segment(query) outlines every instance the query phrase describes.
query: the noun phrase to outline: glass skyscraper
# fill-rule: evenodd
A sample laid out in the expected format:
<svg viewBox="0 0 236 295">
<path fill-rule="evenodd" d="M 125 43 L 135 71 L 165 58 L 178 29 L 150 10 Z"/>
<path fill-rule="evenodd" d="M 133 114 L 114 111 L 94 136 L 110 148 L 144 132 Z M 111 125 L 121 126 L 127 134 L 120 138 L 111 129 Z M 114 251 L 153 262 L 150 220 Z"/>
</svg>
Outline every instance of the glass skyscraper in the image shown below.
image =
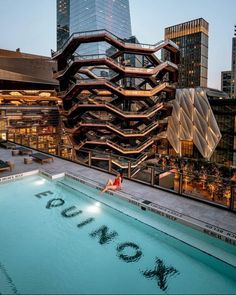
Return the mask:
<svg viewBox="0 0 236 295">
<path fill-rule="evenodd" d="M 89 31 L 94 30 L 100 30 L 104 29 L 109 31 L 122 39 L 127 39 L 132 36 L 131 29 L 131 25 L 129 4 L 129 0 L 57 0 L 57 46 L 59 50 L 69 36 L 75 32 Z M 79 54 L 91 54 L 104 53 L 102 52 L 108 48 L 102 44 L 84 44 L 79 50 Z"/>
</svg>

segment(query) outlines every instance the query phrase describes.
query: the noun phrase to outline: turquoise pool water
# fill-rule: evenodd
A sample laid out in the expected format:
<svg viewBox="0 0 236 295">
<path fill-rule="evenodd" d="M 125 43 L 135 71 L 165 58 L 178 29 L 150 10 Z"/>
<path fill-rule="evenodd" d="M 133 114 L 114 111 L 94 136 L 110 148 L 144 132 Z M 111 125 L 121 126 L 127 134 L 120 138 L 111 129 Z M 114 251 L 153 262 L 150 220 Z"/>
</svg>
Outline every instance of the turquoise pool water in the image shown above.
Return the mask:
<svg viewBox="0 0 236 295">
<path fill-rule="evenodd" d="M 99 195 L 96 190 L 67 179 L 56 182 L 49 181 L 39 176 L 35 175 L 13 182 L 0 185 L 0 293 L 5 294 L 13 293 L 27 294 L 70 293 L 89 294 L 93 293 L 158 294 L 236 294 L 236 268 L 178 240 L 163 232 L 168 227 L 173 230 L 179 232 L 179 238 L 188 236 L 203 243 L 207 243 L 217 251 L 224 251 L 232 257 L 236 257 L 235 247 L 226 244 L 201 233 L 173 222 L 161 216 L 148 212 L 126 202 L 107 195 Z M 140 217 L 144 214 L 147 219 L 154 218 L 160 229 L 155 229 L 129 216 L 130 215 Z"/>
</svg>

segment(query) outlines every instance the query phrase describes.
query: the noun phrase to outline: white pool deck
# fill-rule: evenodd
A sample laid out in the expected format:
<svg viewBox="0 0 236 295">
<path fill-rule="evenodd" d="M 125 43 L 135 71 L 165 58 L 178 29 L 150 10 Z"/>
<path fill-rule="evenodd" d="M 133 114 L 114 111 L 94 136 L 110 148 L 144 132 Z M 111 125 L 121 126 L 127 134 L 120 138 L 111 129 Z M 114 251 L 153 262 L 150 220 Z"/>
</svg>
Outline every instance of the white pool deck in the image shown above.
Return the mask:
<svg viewBox="0 0 236 295">
<path fill-rule="evenodd" d="M 187 198 L 139 183 L 125 179 L 122 185 L 121 195 L 127 195 L 127 198 L 134 197 L 134 200 L 139 200 L 139 204 L 146 200 L 152 203 L 142 205 L 152 211 L 150 206 L 157 209 L 158 213 L 172 219 L 175 215 L 178 221 L 191 225 L 201 226 L 201 231 L 220 239 L 227 241 L 228 243 L 236 245 L 236 213 L 235 213 Z M 69 173 L 79 178 L 84 178 L 89 180 L 98 186 L 103 186 L 106 182 L 108 178 L 113 178 L 114 176 L 107 173 L 68 161 L 55 157 L 54 158 L 54 162 L 42 164 L 34 161 L 32 164 L 24 164 L 24 156 L 19 155 L 15 156 L 11 156 L 11 150 L 0 148 L 0 159 L 6 161 L 12 160 L 15 164 L 15 167 L 11 172 L 7 171 L 0 171 L 0 178 L 8 176 L 22 173 L 39 169 L 49 172 L 50 174 Z"/>
</svg>

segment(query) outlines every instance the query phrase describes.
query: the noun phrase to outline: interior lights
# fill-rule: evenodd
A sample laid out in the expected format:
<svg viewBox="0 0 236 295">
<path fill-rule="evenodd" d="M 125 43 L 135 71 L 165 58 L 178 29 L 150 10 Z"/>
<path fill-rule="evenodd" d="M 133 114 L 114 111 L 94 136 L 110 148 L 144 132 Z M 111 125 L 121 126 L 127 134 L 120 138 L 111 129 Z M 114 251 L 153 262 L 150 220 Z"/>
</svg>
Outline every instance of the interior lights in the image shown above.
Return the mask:
<svg viewBox="0 0 236 295">
<path fill-rule="evenodd" d="M 21 96 L 23 95 L 19 92 L 17 91 L 14 91 L 10 92 L 10 95 L 13 96 Z"/>
<path fill-rule="evenodd" d="M 51 93 L 47 92 L 43 92 L 38 95 L 41 97 L 50 97 L 51 95 Z"/>
<path fill-rule="evenodd" d="M 39 91 L 37 90 L 25 90 L 24 92 L 28 94 L 32 94 L 39 93 Z"/>
</svg>

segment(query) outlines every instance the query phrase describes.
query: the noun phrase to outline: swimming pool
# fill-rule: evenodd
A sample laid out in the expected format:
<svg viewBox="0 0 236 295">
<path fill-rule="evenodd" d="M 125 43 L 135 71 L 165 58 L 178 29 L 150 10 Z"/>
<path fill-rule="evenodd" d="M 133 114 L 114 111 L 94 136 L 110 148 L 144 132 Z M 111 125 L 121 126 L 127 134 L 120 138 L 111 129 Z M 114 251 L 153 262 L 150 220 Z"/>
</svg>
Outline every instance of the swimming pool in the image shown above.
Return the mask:
<svg viewBox="0 0 236 295">
<path fill-rule="evenodd" d="M 85 185 L 66 178 L 59 181 L 50 181 L 38 175 L 34 175 L 9 183 L 0 184 L 0 293 L 4 294 L 15 293 L 38 293 L 43 294 L 54 293 L 86 293 L 165 294 L 236 294 L 236 268 L 181 241 L 182 237 L 199 240 L 227 253 L 232 257 L 236 257 L 236 247 L 224 243 L 153 213 L 141 210 L 136 206 L 108 195 L 99 195 L 96 190 Z M 155 219 L 156 228 L 146 225 L 142 216 L 148 219 Z M 179 239 L 173 238 L 167 228 L 179 233 Z"/>
</svg>

